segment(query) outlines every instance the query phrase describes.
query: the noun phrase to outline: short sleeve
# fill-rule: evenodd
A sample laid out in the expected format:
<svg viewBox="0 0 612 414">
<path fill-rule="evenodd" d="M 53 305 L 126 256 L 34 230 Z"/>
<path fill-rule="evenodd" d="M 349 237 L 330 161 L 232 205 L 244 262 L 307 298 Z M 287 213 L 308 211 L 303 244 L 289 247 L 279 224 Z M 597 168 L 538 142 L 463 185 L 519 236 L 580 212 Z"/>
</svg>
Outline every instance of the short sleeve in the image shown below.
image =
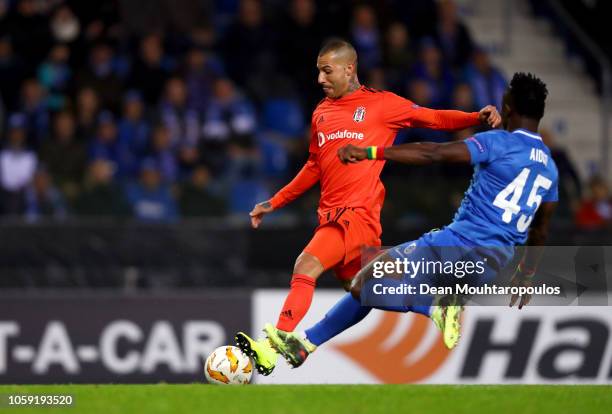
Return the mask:
<svg viewBox="0 0 612 414">
<path fill-rule="evenodd" d="M 487 163 L 491 162 L 495 158 L 496 150 L 496 145 L 499 145 L 499 139 L 493 131 L 475 134 L 475 135 L 464 140 L 470 153 L 471 161 L 472 165 Z"/>
</svg>

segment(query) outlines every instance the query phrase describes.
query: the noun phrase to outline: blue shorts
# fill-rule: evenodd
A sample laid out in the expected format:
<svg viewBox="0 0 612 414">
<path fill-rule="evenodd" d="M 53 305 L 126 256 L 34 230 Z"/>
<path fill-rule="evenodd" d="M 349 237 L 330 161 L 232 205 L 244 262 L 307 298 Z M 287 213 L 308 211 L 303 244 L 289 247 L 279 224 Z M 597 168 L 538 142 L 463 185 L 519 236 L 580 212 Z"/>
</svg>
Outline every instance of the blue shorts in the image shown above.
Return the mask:
<svg viewBox="0 0 612 414">
<path fill-rule="evenodd" d="M 433 298 L 430 287 L 440 288 L 445 287 L 455 288 L 456 284 L 478 286 L 492 282 L 509 260 L 507 248 L 501 248 L 476 246 L 450 229 L 446 228 L 439 231 L 433 231 L 425 234 L 419 239 L 401 244 L 388 250 L 387 253 L 397 265 L 394 275 L 388 275 L 379 267 L 378 276 L 373 276 L 365 282 L 361 290 L 361 300 L 363 305 L 389 310 L 409 311 L 412 306 L 429 306 Z"/>
</svg>

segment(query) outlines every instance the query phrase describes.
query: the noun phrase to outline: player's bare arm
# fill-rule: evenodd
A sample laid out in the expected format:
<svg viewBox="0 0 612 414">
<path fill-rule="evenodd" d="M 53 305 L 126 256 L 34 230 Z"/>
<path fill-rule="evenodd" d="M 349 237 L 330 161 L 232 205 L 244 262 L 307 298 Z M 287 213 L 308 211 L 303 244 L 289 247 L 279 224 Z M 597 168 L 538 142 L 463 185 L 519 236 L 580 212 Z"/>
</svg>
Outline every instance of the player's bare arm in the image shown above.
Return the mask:
<svg viewBox="0 0 612 414">
<path fill-rule="evenodd" d="M 540 205 L 530 226 L 528 238 L 524 255 L 511 281 L 512 286 L 521 286 L 528 287 L 532 285 L 532 280 L 543 253 L 546 240 L 548 235 L 549 223 L 557 204 L 556 202 L 545 202 Z M 522 295 L 518 304 L 519 310 L 530 302 L 531 295 Z M 517 302 L 520 296 L 515 294 L 511 296 L 510 308 Z"/>
<path fill-rule="evenodd" d="M 440 143 L 422 142 L 420 143 L 412 143 L 384 148 L 380 148 L 370 147 L 366 148 L 349 145 L 343 147 L 338 150 L 338 155 L 340 159 L 344 164 L 355 163 L 368 159 L 380 159 L 396 161 L 402 163 L 417 165 L 425 165 L 439 162 L 470 163 L 470 154 L 466 144 L 462 142 Z"/>
<path fill-rule="evenodd" d="M 249 214 L 251 218 L 251 223 L 253 228 L 258 228 L 263 219 L 264 215 L 275 210 L 269 200 L 256 204 L 252 211 Z"/>
</svg>

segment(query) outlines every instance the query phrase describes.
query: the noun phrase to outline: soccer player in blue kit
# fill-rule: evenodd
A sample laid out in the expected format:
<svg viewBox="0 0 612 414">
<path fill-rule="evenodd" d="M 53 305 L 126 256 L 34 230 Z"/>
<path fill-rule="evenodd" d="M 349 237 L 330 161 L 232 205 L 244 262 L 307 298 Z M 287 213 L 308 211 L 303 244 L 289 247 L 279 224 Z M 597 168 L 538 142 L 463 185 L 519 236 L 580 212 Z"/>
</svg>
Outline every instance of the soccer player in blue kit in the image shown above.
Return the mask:
<svg viewBox="0 0 612 414">
<path fill-rule="evenodd" d="M 302 333 L 280 331 L 267 325 L 265 331 L 272 345 L 294 367 L 300 366 L 317 347 L 360 321 L 374 308 L 403 312 L 417 312 L 430 317 L 442 332 L 445 345 L 451 350 L 459 341 L 461 304 L 453 303 L 435 307 L 432 296 L 425 295 L 418 304 L 376 304 L 372 306 L 363 299 L 369 284 L 375 262 L 394 262 L 420 251 L 428 259 L 455 260 L 459 258 L 471 260 L 487 259 L 487 275 L 475 283 L 487 282 L 513 258 L 515 245 L 527 242 L 527 248 L 511 281 L 513 286 L 529 287 L 542 253 L 548 230 L 548 225 L 558 198 L 557 182 L 558 173 L 550 152 L 537 132 L 548 92 L 545 84 L 532 74 L 516 73 L 504 95 L 502 113 L 503 130 L 493 130 L 477 134 L 463 141 L 447 143 L 413 143 L 384 148 L 345 146 L 337 152 L 343 163 L 372 162 L 382 159 L 417 165 L 424 165 L 439 162 L 470 163 L 475 167 L 472 181 L 451 224 L 441 230 L 428 233 L 417 240 L 404 243 L 381 254 L 362 269 L 353 282 L 351 292 L 347 294 L 314 326 Z M 409 279 L 401 274 L 398 278 L 377 279 L 394 287 Z M 530 295 L 520 296 L 519 309 L 530 301 Z M 440 246 L 453 247 L 445 250 L 455 257 L 440 256 Z M 519 295 L 512 295 L 510 307 L 519 299 Z M 432 281 L 420 274 L 410 278 Z"/>
</svg>

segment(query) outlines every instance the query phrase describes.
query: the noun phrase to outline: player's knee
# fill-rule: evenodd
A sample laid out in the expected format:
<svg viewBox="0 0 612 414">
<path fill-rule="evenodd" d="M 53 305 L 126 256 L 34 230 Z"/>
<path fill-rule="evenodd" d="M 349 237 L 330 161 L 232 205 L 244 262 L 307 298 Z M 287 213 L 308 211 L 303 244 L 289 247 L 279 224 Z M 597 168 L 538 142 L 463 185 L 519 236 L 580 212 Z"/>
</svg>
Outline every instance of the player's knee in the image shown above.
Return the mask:
<svg viewBox="0 0 612 414">
<path fill-rule="evenodd" d="M 303 252 L 298 256 L 294 265 L 293 274 L 302 274 L 310 276 L 316 279 L 322 273 L 324 269 L 322 265 L 317 257 L 311 254 Z"/>
<path fill-rule="evenodd" d="M 360 300 L 360 296 L 363 283 L 363 273 L 359 272 L 355 277 L 352 282 L 350 288 L 350 292 L 353 297 L 357 300 Z"/>
<path fill-rule="evenodd" d="M 356 300 L 360 300 L 361 286 L 356 284 L 353 284 L 350 288 L 350 292 L 354 299 L 355 298 Z"/>
<path fill-rule="evenodd" d="M 369 276 L 371 273 L 371 265 L 368 265 L 360 270 L 355 276 L 352 281 L 350 291 L 352 295 L 355 299 L 360 300 L 360 296 L 361 292 L 363 286 L 369 278 Z"/>
<path fill-rule="evenodd" d="M 352 280 L 343 280 L 341 281 L 343 289 L 346 291 L 344 292 L 350 292 L 351 290 Z"/>
</svg>

